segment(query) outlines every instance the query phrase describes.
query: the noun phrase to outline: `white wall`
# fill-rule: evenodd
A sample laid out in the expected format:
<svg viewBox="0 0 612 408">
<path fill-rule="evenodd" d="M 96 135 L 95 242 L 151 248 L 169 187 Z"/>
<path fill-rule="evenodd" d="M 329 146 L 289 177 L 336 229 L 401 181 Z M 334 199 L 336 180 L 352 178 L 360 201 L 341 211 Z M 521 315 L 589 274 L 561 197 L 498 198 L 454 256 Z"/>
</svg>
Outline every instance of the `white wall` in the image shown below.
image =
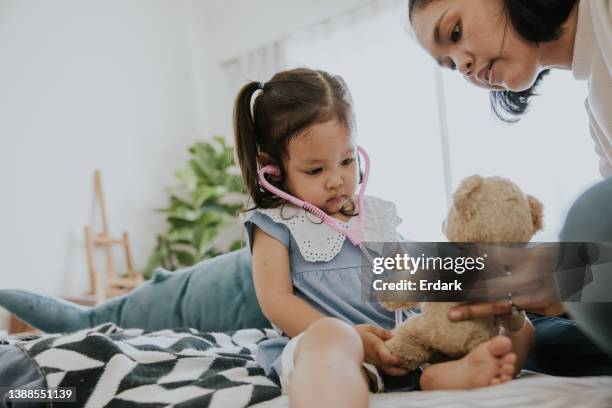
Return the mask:
<svg viewBox="0 0 612 408">
<path fill-rule="evenodd" d="M 102 169 L 111 233 L 129 231 L 137 270 L 143 268 L 154 245 L 156 234 L 165 229 L 163 216 L 152 211 L 167 204 L 164 188 L 175 185 L 173 172 L 187 160 L 186 147 L 197 139 L 220 133 L 231 139 L 231 108 L 233 96 L 227 90 L 220 63 L 286 35 L 294 29 L 306 26 L 365 2 L 365 0 L 304 1 L 290 0 L 105 0 L 93 1 L 67 0 L 43 1 L 0 0 L 0 182 L 0 288 L 23 288 L 51 294 L 81 293 L 87 289 L 88 281 L 82 227 L 92 222 L 99 227 L 93 200 L 93 169 Z"/>
<path fill-rule="evenodd" d="M 112 234 L 129 231 L 137 269 L 143 268 L 155 242 L 155 235 L 165 228 L 163 217 L 152 210 L 166 205 L 165 187 L 174 185 L 173 172 L 186 161 L 186 146 L 202 134 L 197 131 L 192 40 L 192 4 L 185 0 L 117 0 L 89 1 L 73 0 L 37 1 L 1 0 L 0 6 L 0 211 L 0 288 L 17 287 L 55 294 L 84 292 L 88 284 L 82 228 L 93 220 L 93 170 L 101 168 Z"/>
</svg>

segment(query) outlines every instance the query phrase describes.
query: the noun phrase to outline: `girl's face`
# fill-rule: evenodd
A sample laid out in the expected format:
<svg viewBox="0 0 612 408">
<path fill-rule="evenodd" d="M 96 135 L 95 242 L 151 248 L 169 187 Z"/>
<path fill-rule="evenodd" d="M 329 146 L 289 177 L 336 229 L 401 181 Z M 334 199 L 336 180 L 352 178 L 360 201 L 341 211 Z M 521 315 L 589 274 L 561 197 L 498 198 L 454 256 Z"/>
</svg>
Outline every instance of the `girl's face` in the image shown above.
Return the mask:
<svg viewBox="0 0 612 408">
<path fill-rule="evenodd" d="M 524 39 L 516 31 L 505 12 L 503 0 L 434 0 L 421 7 L 417 5 L 413 11 L 411 22 L 419 42 L 441 66 L 457 70 L 469 81 L 478 86 L 490 89 L 501 90 L 522 91 L 530 88 L 543 68 L 539 62 L 540 58 L 539 48 L 535 44 Z"/>
<path fill-rule="evenodd" d="M 331 120 L 326 122 L 312 125 L 290 142 L 287 148 L 288 159 L 285 164 L 287 173 L 286 182 L 289 192 L 293 195 L 318 207 L 330 215 L 338 214 L 341 208 L 354 196 L 358 180 L 357 151 L 355 141 L 349 129 L 337 121 Z"/>
</svg>

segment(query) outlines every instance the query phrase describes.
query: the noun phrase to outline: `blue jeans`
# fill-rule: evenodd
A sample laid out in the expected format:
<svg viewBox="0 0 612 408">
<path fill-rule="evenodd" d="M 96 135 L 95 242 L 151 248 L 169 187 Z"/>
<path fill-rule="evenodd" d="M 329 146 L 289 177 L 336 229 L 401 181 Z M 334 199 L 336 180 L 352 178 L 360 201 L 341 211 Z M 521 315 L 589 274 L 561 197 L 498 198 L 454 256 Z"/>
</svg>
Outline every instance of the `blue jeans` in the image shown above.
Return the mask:
<svg viewBox="0 0 612 408">
<path fill-rule="evenodd" d="M 612 358 L 604 352 L 597 346 L 578 328 L 573 320 L 562 317 L 553 317 L 528 314 L 535 328 L 535 345 L 528 358 L 525 369 L 536 371 L 552 375 L 569 376 L 612 375 Z"/>
<path fill-rule="evenodd" d="M 612 323 L 612 303 L 566 303 L 566 308 L 586 331 L 581 331 L 574 320 L 561 317 L 547 317 L 536 315 L 529 315 L 535 327 L 535 346 L 529 357 L 525 368 L 549 374 L 567 376 L 612 375 L 612 354 L 607 354 L 603 349 L 612 350 L 612 339 L 610 327 Z M 612 242 L 612 177 L 595 185 L 583 193 L 571 207 L 560 235 L 560 241 L 569 242 Z M 596 344 L 590 339 L 595 339 Z"/>
</svg>

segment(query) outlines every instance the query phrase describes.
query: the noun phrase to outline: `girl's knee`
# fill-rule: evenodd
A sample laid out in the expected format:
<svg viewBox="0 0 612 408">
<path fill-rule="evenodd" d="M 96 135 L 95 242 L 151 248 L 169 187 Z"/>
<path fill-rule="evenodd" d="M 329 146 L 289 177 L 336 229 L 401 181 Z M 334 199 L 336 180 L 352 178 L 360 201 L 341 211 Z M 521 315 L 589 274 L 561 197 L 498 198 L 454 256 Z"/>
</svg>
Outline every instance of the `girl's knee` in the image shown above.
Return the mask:
<svg viewBox="0 0 612 408">
<path fill-rule="evenodd" d="M 304 346 L 304 348 L 315 347 L 323 352 L 339 352 L 349 354 L 361 359 L 363 358 L 363 347 L 361 339 L 356 330 L 350 325 L 336 318 L 324 318 L 314 322 L 309 326 L 300 342 L 300 346 Z"/>
<path fill-rule="evenodd" d="M 341 338 L 347 341 L 352 341 L 359 340 L 359 336 L 357 332 L 353 327 L 353 326 L 339 319 L 330 317 L 326 317 L 318 320 L 311 324 L 306 331 L 305 335 L 315 335 L 319 338 Z"/>
</svg>

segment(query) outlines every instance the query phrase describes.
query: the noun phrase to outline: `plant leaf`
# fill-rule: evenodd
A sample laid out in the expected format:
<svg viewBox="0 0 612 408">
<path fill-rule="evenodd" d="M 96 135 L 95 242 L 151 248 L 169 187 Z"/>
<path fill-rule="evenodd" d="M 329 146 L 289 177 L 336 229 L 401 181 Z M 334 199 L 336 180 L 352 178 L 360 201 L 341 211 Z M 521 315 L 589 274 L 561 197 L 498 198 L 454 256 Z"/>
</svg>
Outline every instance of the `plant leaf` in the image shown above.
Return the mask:
<svg viewBox="0 0 612 408">
<path fill-rule="evenodd" d="M 242 208 L 246 197 L 239 170 L 234 162 L 233 148 L 227 145 L 226 139 L 218 135 L 213 135 L 212 140 L 195 143 L 189 147 L 190 158 L 184 167 L 174 173 L 180 185 L 166 190 L 169 195 L 169 206 L 161 211 L 165 214 L 168 225 L 167 233 L 159 236 L 157 245 L 150 257 L 147 267 L 147 276 L 150 277 L 154 269 L 160 265 L 169 270 L 191 265 L 206 258 L 220 254 L 220 249 L 215 247 L 215 238 L 227 227 L 234 224 L 237 211 Z M 244 246 L 240 240 L 231 244 L 232 249 Z"/>
</svg>

